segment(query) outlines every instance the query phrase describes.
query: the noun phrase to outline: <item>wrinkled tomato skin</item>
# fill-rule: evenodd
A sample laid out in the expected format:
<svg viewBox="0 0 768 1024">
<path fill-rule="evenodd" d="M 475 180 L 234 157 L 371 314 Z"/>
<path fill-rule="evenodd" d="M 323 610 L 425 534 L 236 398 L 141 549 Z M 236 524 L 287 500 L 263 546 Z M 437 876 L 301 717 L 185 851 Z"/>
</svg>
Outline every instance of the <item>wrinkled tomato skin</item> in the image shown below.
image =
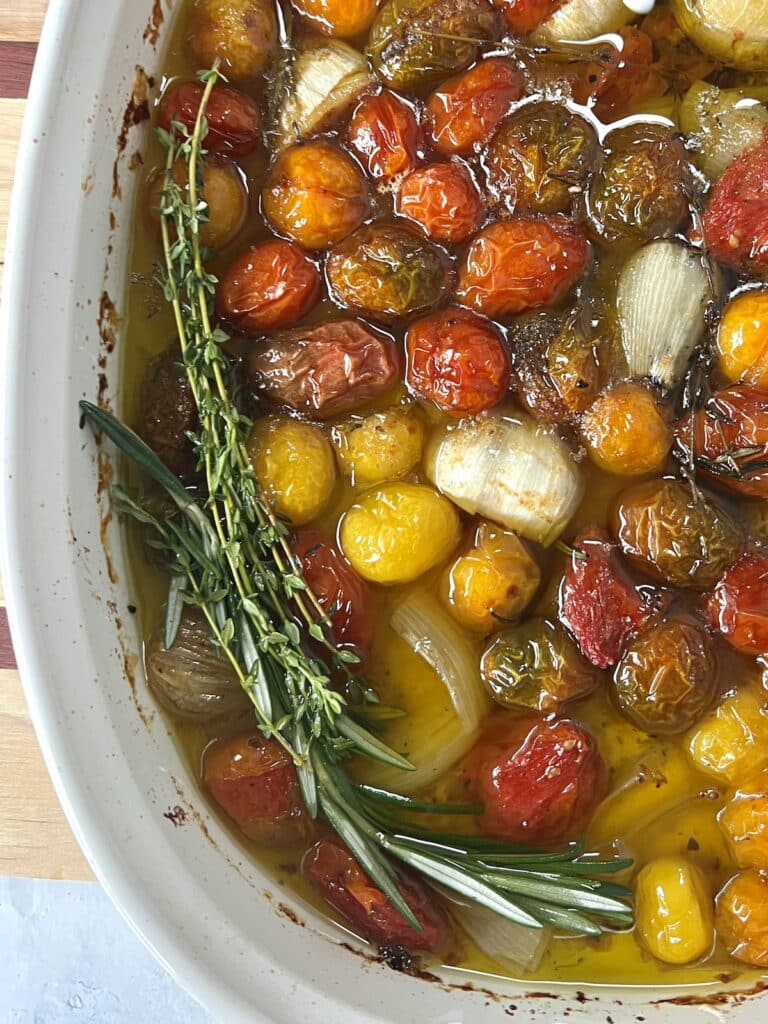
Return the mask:
<svg viewBox="0 0 768 1024">
<path fill-rule="evenodd" d="M 506 61 L 496 58 L 489 58 L 443 84 L 429 97 L 426 107 L 430 138 L 433 145 L 443 155 L 469 155 L 487 142 L 500 122 L 525 92 L 525 78 L 519 70 Z"/>
<path fill-rule="evenodd" d="M 204 756 L 203 783 L 216 801 L 249 838 L 262 845 L 271 846 L 285 845 L 306 839 L 312 829 L 301 799 L 295 768 L 289 756 L 275 740 L 268 740 L 259 732 L 251 732 L 215 742 L 208 747 Z"/>
<path fill-rule="evenodd" d="M 374 640 L 376 610 L 372 591 L 347 562 L 330 539 L 317 531 L 301 531 L 294 536 L 294 551 L 301 562 L 305 580 L 324 611 L 330 615 L 334 638 L 340 647 L 350 649 L 364 661 L 369 657 Z"/>
<path fill-rule="evenodd" d="M 454 416 L 473 415 L 497 405 L 507 392 L 510 372 L 508 355 L 497 332 L 489 323 L 469 311 L 454 308 L 445 310 L 416 322 L 409 329 L 406 336 L 406 384 L 415 395 L 433 403 L 444 412 Z"/>
<path fill-rule="evenodd" d="M 573 544 L 574 554 L 562 581 L 559 596 L 559 619 L 575 639 L 583 655 L 595 666 L 602 669 L 610 668 L 618 662 L 628 642 L 639 634 L 651 622 L 656 610 L 650 600 L 636 589 L 622 570 L 616 549 L 601 529 L 591 528 L 582 533 Z"/>
<path fill-rule="evenodd" d="M 609 48 L 609 58 L 586 61 L 579 66 L 577 76 L 573 84 L 573 98 L 577 103 L 592 107 L 597 117 L 605 122 L 610 122 L 624 115 L 627 109 L 647 98 L 664 95 L 668 88 L 668 82 L 662 73 L 652 67 L 654 60 L 653 40 L 647 33 L 635 26 L 628 26 L 621 29 L 619 34 L 623 40 L 622 50 Z"/>
<path fill-rule="evenodd" d="M 423 161 L 425 148 L 423 131 L 413 106 L 391 90 L 383 89 L 379 94 L 364 96 L 352 116 L 347 133 L 348 144 L 371 179 L 386 183 L 411 172 Z"/>
<path fill-rule="evenodd" d="M 206 110 L 208 129 L 204 144 L 207 151 L 237 158 L 246 157 L 256 150 L 262 139 L 262 117 L 257 105 L 249 96 L 226 86 L 217 86 L 211 94 Z M 191 134 L 194 129 L 205 87 L 200 83 L 183 83 L 170 88 L 163 97 L 158 110 L 158 125 L 170 132 L 172 122 L 180 122 Z"/>
<path fill-rule="evenodd" d="M 463 304 L 491 318 L 505 317 L 559 302 L 584 274 L 590 259 L 591 248 L 581 228 L 564 216 L 538 219 L 519 217 L 493 224 L 481 231 L 471 243 L 460 270 L 457 296 Z"/>
<path fill-rule="evenodd" d="M 749 655 L 768 655 L 768 558 L 760 554 L 747 554 L 727 571 L 707 599 L 706 610 L 712 626 L 737 650 Z"/>
<path fill-rule="evenodd" d="M 727 267 L 763 279 L 768 279 L 768 131 L 762 143 L 734 160 L 714 187 L 703 221 L 705 242 L 712 256 Z"/>
<path fill-rule="evenodd" d="M 303 873 L 323 898 L 370 941 L 380 946 L 402 946 L 408 950 L 438 952 L 446 945 L 449 932 L 448 922 L 434 895 L 427 892 L 414 878 L 402 876 L 400 891 L 422 927 L 419 933 L 405 921 L 380 889 L 376 887 L 349 851 L 337 837 L 322 839 L 308 850 L 302 862 Z"/>
<path fill-rule="evenodd" d="M 290 327 L 307 314 L 320 298 L 321 278 L 316 265 L 294 243 L 274 239 L 252 246 L 231 264 L 219 283 L 216 300 L 217 313 L 221 318 L 238 331 L 248 334 Z"/>
<path fill-rule="evenodd" d="M 454 162 L 430 165 L 414 171 L 403 180 L 396 197 L 395 206 L 396 213 L 421 227 L 431 240 L 445 244 L 457 244 L 467 240 L 480 227 L 485 215 L 485 208 L 480 193 L 470 172 L 463 164 Z"/>
<path fill-rule="evenodd" d="M 524 36 L 535 30 L 549 18 L 558 8 L 562 6 L 565 0 L 493 0 L 495 7 L 502 12 L 507 26 L 511 33 L 517 36 Z"/>
<path fill-rule="evenodd" d="M 552 847 L 576 837 L 587 824 L 609 788 L 607 770 L 593 737 L 577 724 L 567 719 L 548 721 L 527 717 L 495 723 L 487 730 L 467 759 L 465 770 L 475 797 L 485 806 L 480 826 L 484 833 L 512 842 L 532 847 Z"/>
</svg>

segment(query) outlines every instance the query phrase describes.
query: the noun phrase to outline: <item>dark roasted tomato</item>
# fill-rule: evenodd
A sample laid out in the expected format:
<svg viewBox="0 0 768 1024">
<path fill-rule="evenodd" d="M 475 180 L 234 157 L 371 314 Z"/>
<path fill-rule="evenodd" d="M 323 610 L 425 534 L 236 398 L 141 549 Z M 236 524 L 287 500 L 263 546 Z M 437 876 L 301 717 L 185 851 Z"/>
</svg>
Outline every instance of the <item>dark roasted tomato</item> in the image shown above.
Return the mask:
<svg viewBox="0 0 768 1024">
<path fill-rule="evenodd" d="M 347 136 L 349 146 L 356 155 L 371 178 L 386 182 L 409 173 L 417 167 L 424 157 L 424 145 L 423 132 L 413 105 L 392 91 L 385 89 L 375 95 L 364 96 L 350 120 Z"/>
<path fill-rule="evenodd" d="M 396 195 L 395 208 L 397 214 L 412 221 L 421 227 L 431 240 L 444 244 L 457 244 L 467 240 L 480 227 L 485 215 L 484 203 L 476 184 L 468 168 L 461 162 L 432 164 L 412 172 L 403 180 Z"/>
<path fill-rule="evenodd" d="M 220 61 L 223 73 L 232 81 L 243 81 L 251 79 L 266 69 L 278 44 L 278 27 L 275 6 L 270 0 L 195 0 L 190 17 L 189 45 L 200 67 L 211 68 L 216 60 Z"/>
<path fill-rule="evenodd" d="M 488 834 L 531 847 L 558 845 L 577 836 L 584 828 L 607 791 L 607 771 L 594 738 L 575 722 L 565 719 L 547 722 L 528 717 L 493 723 L 467 758 L 465 769 L 473 792 L 485 808 L 480 827 Z"/>
<path fill-rule="evenodd" d="M 455 416 L 474 415 L 499 403 L 508 389 L 509 363 L 505 347 L 496 329 L 486 321 L 466 310 L 451 307 L 415 323 L 409 328 L 406 337 L 406 382 L 410 390 L 418 396 L 432 402 L 443 411 Z"/>
<path fill-rule="evenodd" d="M 400 891 L 423 929 L 418 931 L 408 924 L 364 871 L 349 851 L 337 837 L 321 839 L 306 852 L 302 863 L 303 871 L 309 881 L 325 900 L 370 941 L 381 946 L 402 946 L 407 949 L 438 952 L 446 945 L 449 929 L 448 921 L 434 894 L 430 893 L 415 879 L 401 873 Z"/>
<path fill-rule="evenodd" d="M 592 528 L 581 533 L 573 545 L 574 553 L 561 584 L 559 596 L 559 616 L 562 623 L 572 634 L 585 657 L 602 670 L 613 666 L 620 658 L 627 643 L 647 627 L 656 610 L 650 597 L 635 588 L 620 563 L 618 552 L 601 529 Z"/>
<path fill-rule="evenodd" d="M 565 0 L 494 0 L 494 5 L 502 12 L 509 31 L 516 36 L 523 36 L 535 30 L 549 18 L 558 8 L 562 6 Z"/>
<path fill-rule="evenodd" d="M 706 607 L 711 623 L 734 648 L 747 654 L 758 655 L 768 654 L 768 558 L 759 553 L 746 555 L 725 573 L 707 600 Z"/>
<path fill-rule="evenodd" d="M 435 148 L 445 155 L 469 155 L 488 141 L 498 125 L 525 92 L 525 80 L 521 72 L 509 62 L 498 58 L 489 58 L 444 83 L 429 97 L 426 108 L 431 140 Z"/>
<path fill-rule="evenodd" d="M 693 435 L 694 457 L 699 471 L 711 480 L 738 494 L 758 498 L 768 498 L 768 392 L 746 384 L 737 384 L 715 393 L 695 415 L 692 433 L 689 419 L 683 422 L 678 431 L 678 446 L 688 457 L 691 435 Z"/>
<path fill-rule="evenodd" d="M 149 366 L 141 388 L 140 416 L 137 430 L 139 434 L 174 474 L 183 478 L 191 476 L 195 469 L 195 456 L 193 447 L 188 435 L 199 428 L 197 407 L 188 377 L 181 363 L 181 351 L 174 351 L 160 357 Z"/>
<path fill-rule="evenodd" d="M 622 49 L 601 46 L 599 56 L 577 65 L 577 74 L 572 86 L 574 101 L 590 106 L 601 120 L 609 122 L 623 116 L 625 112 L 645 99 L 662 95 L 667 91 L 669 83 L 662 71 L 654 67 L 654 52 L 652 39 L 643 31 L 634 26 L 628 26 L 621 29 Z"/>
<path fill-rule="evenodd" d="M 220 84 L 211 93 L 206 110 L 208 129 L 205 140 L 205 147 L 208 151 L 238 158 L 248 156 L 258 147 L 262 138 L 262 117 L 258 106 L 248 95 Z M 158 110 L 158 125 L 169 132 L 173 122 L 180 122 L 191 133 L 194 128 L 205 88 L 201 83 L 189 82 L 173 86 L 164 94 Z"/>
<path fill-rule="evenodd" d="M 226 322 L 242 333 L 258 333 L 291 326 L 308 313 L 320 298 L 321 280 L 317 267 L 295 244 L 282 240 L 274 239 L 253 245 L 231 264 L 218 285 L 216 300 L 217 313 Z"/>
<path fill-rule="evenodd" d="M 288 754 L 275 740 L 268 740 L 259 732 L 243 733 L 231 739 L 216 741 L 206 749 L 203 766 L 203 783 L 216 801 L 238 825 L 244 834 L 262 846 L 278 846 L 306 840 L 312 829 L 301 799 L 295 768 Z"/>
<path fill-rule="evenodd" d="M 462 303 L 491 318 L 504 317 L 560 301 L 584 274 L 590 258 L 590 246 L 581 228 L 566 218 L 557 216 L 547 219 L 517 218 L 493 224 L 481 231 L 471 244 L 460 269 L 457 296 Z"/>
<path fill-rule="evenodd" d="M 747 273 L 768 280 L 768 132 L 765 140 L 733 161 L 716 184 L 711 194 L 704 218 L 705 241 L 711 253 L 719 262 L 740 272 Z"/>
<path fill-rule="evenodd" d="M 330 539 L 316 531 L 303 531 L 295 534 L 293 547 L 296 555 L 301 560 L 305 580 L 317 599 L 324 612 L 330 616 L 334 638 L 340 647 L 351 649 L 365 661 L 370 654 L 375 631 L 375 607 L 373 595 L 367 583 L 358 576 Z"/>
</svg>

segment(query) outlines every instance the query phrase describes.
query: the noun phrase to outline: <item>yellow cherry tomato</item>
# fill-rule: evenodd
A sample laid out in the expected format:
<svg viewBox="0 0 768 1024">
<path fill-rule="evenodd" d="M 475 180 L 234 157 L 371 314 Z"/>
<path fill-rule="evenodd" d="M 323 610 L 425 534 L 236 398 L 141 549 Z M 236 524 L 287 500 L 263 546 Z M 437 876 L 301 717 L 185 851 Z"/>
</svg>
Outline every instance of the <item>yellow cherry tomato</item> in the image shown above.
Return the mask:
<svg viewBox="0 0 768 1024">
<path fill-rule="evenodd" d="M 718 368 L 729 382 L 744 381 L 761 388 L 768 388 L 768 290 L 744 292 L 730 302 L 723 313 L 719 328 L 717 342 Z"/>
<path fill-rule="evenodd" d="M 736 786 L 752 772 L 768 761 L 768 718 L 766 714 L 766 695 L 757 690 L 746 688 L 726 700 L 700 722 L 688 736 L 688 754 L 697 768 L 721 781 Z"/>
<path fill-rule="evenodd" d="M 763 968 L 768 967 L 768 876 L 762 872 L 752 869 L 733 877 L 717 896 L 715 919 L 717 934 L 730 955 L 740 961 Z"/>
<path fill-rule="evenodd" d="M 647 388 L 632 382 L 617 386 L 601 395 L 584 415 L 582 421 L 582 435 L 594 463 L 606 472 L 623 476 L 641 475 L 661 471 L 672 446 L 673 436 L 669 425 L 660 410 L 656 398 Z"/>
<path fill-rule="evenodd" d="M 691 963 L 705 956 L 712 948 L 714 937 L 712 899 L 706 880 L 700 869 L 682 857 L 664 857 L 652 861 L 643 868 L 636 879 L 636 925 L 641 939 L 653 956 L 667 964 L 680 965 Z"/>
<path fill-rule="evenodd" d="M 763 767 L 740 782 L 737 790 L 720 813 L 719 821 L 731 847 L 735 861 L 741 867 L 768 870 L 768 768 Z"/>
<path fill-rule="evenodd" d="M 335 483 L 336 471 L 332 448 L 319 427 L 285 417 L 276 417 L 258 421 L 252 429 L 247 446 L 254 470 L 266 495 L 273 504 L 277 512 L 295 526 L 304 525 L 318 516 L 328 503 Z"/>
<path fill-rule="evenodd" d="M 354 419 L 338 425 L 333 429 L 333 441 L 342 472 L 350 478 L 354 486 L 369 487 L 382 482 L 400 479 L 412 471 L 421 459 L 425 435 L 424 425 L 415 413 L 403 408 L 394 408 L 374 413 L 362 419 Z"/>
<path fill-rule="evenodd" d="M 354 37 L 368 30 L 376 16 L 378 5 L 376 0 L 292 0 L 293 5 L 300 14 L 312 21 L 318 30 L 328 35 L 344 38 Z"/>
</svg>

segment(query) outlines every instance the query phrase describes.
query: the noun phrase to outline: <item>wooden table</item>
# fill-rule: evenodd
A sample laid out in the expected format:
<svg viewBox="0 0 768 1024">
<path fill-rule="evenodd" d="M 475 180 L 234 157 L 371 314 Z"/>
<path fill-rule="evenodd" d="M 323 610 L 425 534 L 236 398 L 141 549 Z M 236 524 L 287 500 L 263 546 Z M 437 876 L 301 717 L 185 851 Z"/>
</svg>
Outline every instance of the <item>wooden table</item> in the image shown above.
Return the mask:
<svg viewBox="0 0 768 1024">
<path fill-rule="evenodd" d="M 46 770 L 27 712 L 11 646 L 2 590 L 0 586 L 0 875 L 76 880 L 89 879 L 93 876 L 65 820 Z M 0 0 L 0 281 L 2 276 L 9 202 L 16 154 L 31 70 L 48 0 Z"/>
</svg>

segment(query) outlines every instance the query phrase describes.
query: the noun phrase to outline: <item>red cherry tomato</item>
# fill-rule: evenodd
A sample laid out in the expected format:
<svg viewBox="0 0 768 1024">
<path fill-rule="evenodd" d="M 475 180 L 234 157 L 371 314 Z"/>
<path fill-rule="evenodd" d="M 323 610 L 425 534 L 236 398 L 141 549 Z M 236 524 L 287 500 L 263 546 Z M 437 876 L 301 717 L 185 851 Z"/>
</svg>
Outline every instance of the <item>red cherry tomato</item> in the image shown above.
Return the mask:
<svg viewBox="0 0 768 1024">
<path fill-rule="evenodd" d="M 469 170 L 462 163 L 442 163 L 430 165 L 412 172 L 402 181 L 396 197 L 395 208 L 397 214 L 409 219 L 422 227 L 431 240 L 444 244 L 457 244 L 467 240 L 478 229 L 484 218 L 485 210 L 481 195 Z"/>
<path fill-rule="evenodd" d="M 703 221 L 705 241 L 711 253 L 718 261 L 735 270 L 768 280 L 768 131 L 762 143 L 744 153 L 730 164 L 713 189 Z"/>
<path fill-rule="evenodd" d="M 301 560 L 305 579 L 324 611 L 330 614 L 334 636 L 340 647 L 350 648 L 364 660 L 370 655 L 375 631 L 375 605 L 373 595 L 367 584 L 357 575 L 332 542 L 321 533 L 313 531 L 302 531 L 294 536 L 294 550 Z"/>
<path fill-rule="evenodd" d="M 260 844 L 270 846 L 286 845 L 308 838 L 310 826 L 301 798 L 294 766 L 289 756 L 275 740 L 267 740 L 260 732 L 240 734 L 232 739 L 217 741 L 207 748 L 204 758 L 203 782 L 212 796 L 248 837 Z"/>
<path fill-rule="evenodd" d="M 656 609 L 647 588 L 643 594 L 634 587 L 620 565 L 618 551 L 601 529 L 591 528 L 582 533 L 574 543 L 574 555 L 562 581 L 559 596 L 559 616 L 562 623 L 573 635 L 584 656 L 593 664 L 603 670 L 618 662 L 628 642 L 648 625 Z"/>
<path fill-rule="evenodd" d="M 566 0 L 493 0 L 494 6 L 502 12 L 508 27 L 512 34 L 522 36 L 532 32 L 551 16 Z"/>
<path fill-rule="evenodd" d="M 466 761 L 466 771 L 477 798 L 485 806 L 480 828 L 491 835 L 528 846 L 554 846 L 576 837 L 588 823 L 595 809 L 607 792 L 607 771 L 594 738 L 576 723 L 563 719 L 547 722 L 530 717 L 494 724 L 480 740 Z"/>
<path fill-rule="evenodd" d="M 491 318 L 505 317 L 560 301 L 583 274 L 589 261 L 591 248 L 582 229 L 565 217 L 554 216 L 547 218 L 533 218 L 519 217 L 493 224 L 481 231 L 471 243 L 460 271 L 457 296 L 462 303 Z"/>
<path fill-rule="evenodd" d="M 424 143 L 422 130 L 413 106 L 394 92 L 384 89 L 380 93 L 364 97 L 354 112 L 349 125 L 347 137 L 349 146 L 356 155 L 371 178 L 387 182 L 416 168 L 423 158 Z"/>
<path fill-rule="evenodd" d="M 218 316 L 243 333 L 256 333 L 292 326 L 310 311 L 320 297 L 321 279 L 315 264 L 292 242 L 276 239 L 253 245 L 231 264 L 219 283 L 216 300 Z"/>
<path fill-rule="evenodd" d="M 724 574 L 707 600 L 706 607 L 711 623 L 737 651 L 753 655 L 768 655 L 768 558 L 762 555 L 746 555 Z"/>
<path fill-rule="evenodd" d="M 486 143 L 498 125 L 525 92 L 525 80 L 520 70 L 503 59 L 490 58 L 480 62 L 474 67 L 448 80 L 429 97 L 426 108 L 432 145 L 440 152 L 446 155 L 457 154 L 468 155 Z"/>
<path fill-rule="evenodd" d="M 406 333 L 406 383 L 413 393 L 433 403 L 444 412 L 455 416 L 474 415 L 499 403 L 508 389 L 510 369 L 508 356 L 497 331 L 486 321 L 466 310 L 454 308 L 441 311 L 414 323 Z"/>
<path fill-rule="evenodd" d="M 621 50 L 609 47 L 607 60 L 604 54 L 606 49 L 603 45 L 601 56 L 578 65 L 578 72 L 573 85 L 573 97 L 576 102 L 592 107 L 598 117 L 606 123 L 624 115 L 627 110 L 646 98 L 663 95 L 668 89 L 669 83 L 662 73 L 653 67 L 654 59 L 653 41 L 647 33 L 634 26 L 626 26 L 619 33 L 624 42 Z"/>
<path fill-rule="evenodd" d="M 226 86 L 217 86 L 211 94 L 206 111 L 208 130 L 204 144 L 207 151 L 240 158 L 247 156 L 257 148 L 262 138 L 262 117 L 257 104 L 248 96 Z M 180 122 L 191 133 L 194 128 L 205 89 L 201 83 L 183 83 L 170 88 L 162 98 L 158 112 L 158 125 L 170 132 L 172 122 Z"/>
<path fill-rule="evenodd" d="M 303 871 L 312 885 L 333 907 L 369 940 L 381 946 L 399 945 L 411 950 L 425 950 L 436 953 L 444 947 L 448 936 L 449 925 L 435 895 L 426 891 L 415 879 L 402 877 L 400 891 L 422 927 L 419 933 L 405 921 L 338 838 L 334 837 L 320 840 L 308 850 L 303 859 Z"/>
</svg>

